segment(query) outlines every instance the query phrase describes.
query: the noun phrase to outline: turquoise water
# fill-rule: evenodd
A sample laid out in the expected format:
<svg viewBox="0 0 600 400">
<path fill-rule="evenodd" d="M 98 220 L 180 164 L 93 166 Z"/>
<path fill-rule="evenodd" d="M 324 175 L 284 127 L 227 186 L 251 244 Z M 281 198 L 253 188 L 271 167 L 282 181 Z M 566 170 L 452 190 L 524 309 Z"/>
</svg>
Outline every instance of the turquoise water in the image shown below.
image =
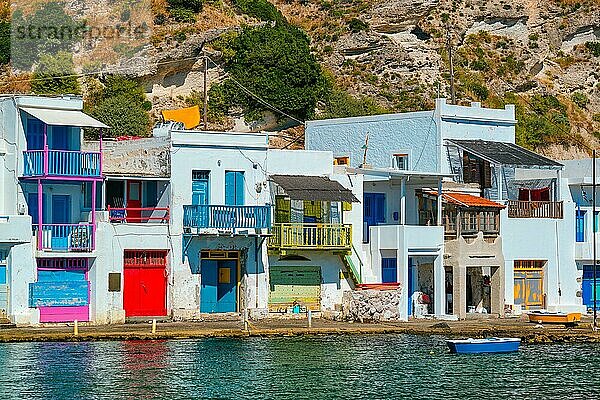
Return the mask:
<svg viewBox="0 0 600 400">
<path fill-rule="evenodd" d="M 382 336 L 329 336 L 294 338 L 203 339 L 199 340 L 62 343 L 30 343 L 0 344 L 0 398 L 54 398 L 77 399 L 116 398 L 149 399 L 153 398 L 314 399 L 451 398 L 600 398 L 600 374 L 592 370 L 600 366 L 600 346 L 579 344 L 571 345 L 524 345 L 518 353 L 498 355 L 458 355 L 448 354 L 442 337 L 421 337 L 406 335 L 386 335 Z"/>
</svg>

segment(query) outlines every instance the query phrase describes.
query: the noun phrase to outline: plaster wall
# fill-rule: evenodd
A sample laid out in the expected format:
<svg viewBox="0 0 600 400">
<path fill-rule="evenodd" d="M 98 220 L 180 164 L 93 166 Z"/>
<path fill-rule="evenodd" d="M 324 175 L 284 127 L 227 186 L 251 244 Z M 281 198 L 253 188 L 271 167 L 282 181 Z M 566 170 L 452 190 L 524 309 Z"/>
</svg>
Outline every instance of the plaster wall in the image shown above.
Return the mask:
<svg viewBox="0 0 600 400">
<path fill-rule="evenodd" d="M 346 270 L 341 261 L 340 257 L 331 252 L 321 251 L 306 251 L 297 253 L 309 260 L 280 260 L 278 256 L 269 256 L 269 267 L 276 266 L 321 266 L 321 311 L 333 311 L 341 308 L 343 292 L 351 289 L 347 280 L 342 278 L 342 272 Z"/>
<path fill-rule="evenodd" d="M 170 309 L 172 301 L 169 294 L 173 285 L 173 277 L 172 270 L 174 255 L 172 249 L 168 226 L 164 224 L 140 223 L 128 223 L 112 224 L 108 222 L 108 212 L 98 212 L 98 222 L 95 259 L 88 274 L 92 289 L 92 295 L 90 307 L 91 320 L 98 324 L 117 323 L 123 323 L 125 319 L 125 311 L 123 307 L 124 259 L 124 250 L 168 250 L 167 263 L 168 282 L 166 303 L 168 313 Z M 121 290 L 117 292 L 108 292 L 108 273 L 121 273 Z"/>
</svg>

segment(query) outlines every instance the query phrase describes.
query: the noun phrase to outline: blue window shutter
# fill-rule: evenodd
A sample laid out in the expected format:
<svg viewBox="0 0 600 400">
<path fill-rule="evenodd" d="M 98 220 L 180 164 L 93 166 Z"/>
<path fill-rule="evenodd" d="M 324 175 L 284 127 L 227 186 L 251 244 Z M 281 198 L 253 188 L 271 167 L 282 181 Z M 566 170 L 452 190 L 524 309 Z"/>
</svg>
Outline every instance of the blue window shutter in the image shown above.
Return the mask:
<svg viewBox="0 0 600 400">
<path fill-rule="evenodd" d="M 244 177 L 244 173 L 242 172 L 236 172 L 235 177 L 236 177 L 235 188 L 235 205 L 244 205 L 244 190 L 245 186 Z"/>
<path fill-rule="evenodd" d="M 225 205 L 235 205 L 235 171 L 226 171 L 225 176 Z"/>
</svg>

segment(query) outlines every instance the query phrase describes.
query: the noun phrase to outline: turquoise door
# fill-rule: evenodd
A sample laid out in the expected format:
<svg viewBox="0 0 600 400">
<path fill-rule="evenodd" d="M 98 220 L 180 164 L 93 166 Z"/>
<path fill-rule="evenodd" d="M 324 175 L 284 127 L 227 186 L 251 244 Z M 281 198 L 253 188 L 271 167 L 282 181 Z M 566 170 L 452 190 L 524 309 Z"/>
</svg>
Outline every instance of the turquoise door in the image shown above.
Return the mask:
<svg viewBox="0 0 600 400">
<path fill-rule="evenodd" d="M 237 260 L 218 260 L 202 259 L 201 264 L 201 278 L 202 282 L 200 311 L 204 313 L 212 313 L 237 312 Z"/>
<path fill-rule="evenodd" d="M 226 171 L 225 176 L 225 205 L 244 205 L 244 190 L 245 186 L 244 177 L 244 173 L 241 171 Z"/>
<path fill-rule="evenodd" d="M 594 308 L 594 276 L 593 265 L 584 265 L 583 268 L 582 293 L 583 302 L 587 309 L 592 311 Z M 597 266 L 596 271 L 596 310 L 600 309 L 600 266 Z"/>
<path fill-rule="evenodd" d="M 192 171 L 192 205 L 209 205 L 209 171 Z M 198 227 L 207 227 L 209 219 L 208 216 L 209 215 L 207 207 L 198 207 L 195 211 L 196 215 L 194 217 L 198 222 Z"/>
<path fill-rule="evenodd" d="M 56 225 L 57 224 L 68 224 L 70 219 L 71 202 L 69 195 L 52 195 L 52 215 L 51 244 L 53 250 L 68 250 L 70 229 L 66 226 Z"/>
</svg>

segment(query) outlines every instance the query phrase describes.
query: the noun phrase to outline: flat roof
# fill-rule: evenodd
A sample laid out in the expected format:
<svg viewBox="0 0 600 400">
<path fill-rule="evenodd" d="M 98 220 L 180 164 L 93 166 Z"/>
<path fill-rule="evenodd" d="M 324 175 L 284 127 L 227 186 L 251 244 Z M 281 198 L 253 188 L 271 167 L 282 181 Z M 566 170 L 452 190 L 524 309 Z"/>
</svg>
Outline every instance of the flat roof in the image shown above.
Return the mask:
<svg viewBox="0 0 600 400">
<path fill-rule="evenodd" d="M 284 175 L 271 175 L 268 179 L 281 187 L 288 196 L 293 200 L 330 201 L 355 202 L 360 201 L 355 197 L 351 191 L 343 186 L 338 182 L 323 176 Z"/>
</svg>

